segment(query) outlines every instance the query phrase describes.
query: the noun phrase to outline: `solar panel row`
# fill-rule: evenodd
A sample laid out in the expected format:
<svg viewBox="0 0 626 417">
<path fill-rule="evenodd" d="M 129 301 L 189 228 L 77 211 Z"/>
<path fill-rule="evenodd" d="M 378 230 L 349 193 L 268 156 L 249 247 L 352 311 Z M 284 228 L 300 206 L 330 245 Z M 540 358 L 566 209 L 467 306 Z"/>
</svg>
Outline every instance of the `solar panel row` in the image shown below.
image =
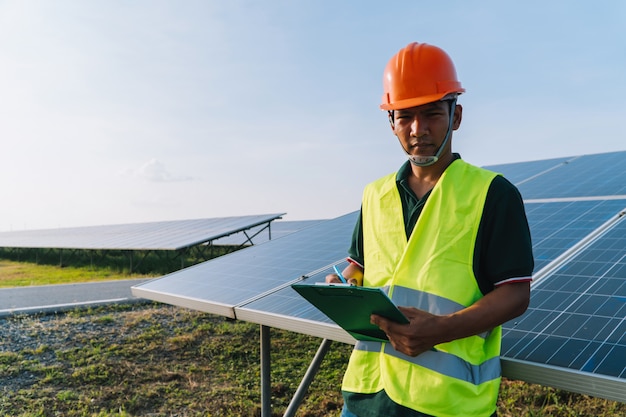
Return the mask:
<svg viewBox="0 0 626 417">
<path fill-rule="evenodd" d="M 86 227 L 4 232 L 0 232 L 0 247 L 21 248 L 37 248 L 119 250 L 179 250 L 226 236 L 263 224 L 270 222 L 281 217 L 285 214 L 271 214 L 216 218 L 113 225 Z"/>
</svg>

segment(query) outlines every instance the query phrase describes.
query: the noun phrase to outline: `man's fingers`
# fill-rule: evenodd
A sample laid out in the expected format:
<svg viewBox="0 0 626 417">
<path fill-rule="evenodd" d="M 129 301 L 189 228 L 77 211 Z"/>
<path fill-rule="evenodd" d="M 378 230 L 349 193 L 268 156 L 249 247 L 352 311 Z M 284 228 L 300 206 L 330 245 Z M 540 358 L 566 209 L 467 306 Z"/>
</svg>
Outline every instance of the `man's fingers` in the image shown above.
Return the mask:
<svg viewBox="0 0 626 417">
<path fill-rule="evenodd" d="M 381 316 L 374 314 L 373 313 L 370 317 L 370 322 L 375 325 L 376 325 L 380 328 L 387 333 L 388 328 L 389 330 L 390 325 L 391 325 L 395 324 L 393 322 Z"/>
<path fill-rule="evenodd" d="M 340 283 L 341 281 L 338 276 L 339 275 L 333 274 L 328 274 L 327 276 L 326 274 L 325 281 L 327 283 Z"/>
</svg>

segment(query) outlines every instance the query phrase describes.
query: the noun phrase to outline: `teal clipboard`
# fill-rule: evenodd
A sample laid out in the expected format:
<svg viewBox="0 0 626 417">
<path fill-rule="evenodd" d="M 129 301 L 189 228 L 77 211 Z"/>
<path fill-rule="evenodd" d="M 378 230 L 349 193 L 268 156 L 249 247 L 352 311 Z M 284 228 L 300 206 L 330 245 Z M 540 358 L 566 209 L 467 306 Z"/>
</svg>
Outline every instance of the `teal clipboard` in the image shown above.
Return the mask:
<svg viewBox="0 0 626 417">
<path fill-rule="evenodd" d="M 364 341 L 388 341 L 386 334 L 377 326 L 370 323 L 370 314 L 377 314 L 400 323 L 409 323 L 409 321 L 391 300 L 384 291 L 378 288 L 354 286 L 342 284 L 291 284 L 293 289 L 356 339 Z"/>
</svg>

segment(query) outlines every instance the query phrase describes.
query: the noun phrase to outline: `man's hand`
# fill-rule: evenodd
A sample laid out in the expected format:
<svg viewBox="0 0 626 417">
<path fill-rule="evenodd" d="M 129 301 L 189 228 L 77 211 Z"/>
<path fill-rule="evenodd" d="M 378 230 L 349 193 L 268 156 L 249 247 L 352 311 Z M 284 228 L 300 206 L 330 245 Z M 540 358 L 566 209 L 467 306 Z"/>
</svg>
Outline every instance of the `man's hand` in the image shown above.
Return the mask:
<svg viewBox="0 0 626 417">
<path fill-rule="evenodd" d="M 415 308 L 399 307 L 400 311 L 409 319 L 410 324 L 401 324 L 387 319 L 381 316 L 375 314 L 371 316 L 371 322 L 381 328 L 387 335 L 394 349 L 400 352 L 413 357 L 431 349 L 436 345 L 443 342 L 441 331 L 441 316 L 437 316 Z"/>
<path fill-rule="evenodd" d="M 325 282 L 328 283 L 343 283 L 337 274 L 327 274 L 325 278 Z M 346 276 L 346 282 L 351 285 L 358 285 L 358 281 L 354 278 L 347 278 Z"/>
</svg>

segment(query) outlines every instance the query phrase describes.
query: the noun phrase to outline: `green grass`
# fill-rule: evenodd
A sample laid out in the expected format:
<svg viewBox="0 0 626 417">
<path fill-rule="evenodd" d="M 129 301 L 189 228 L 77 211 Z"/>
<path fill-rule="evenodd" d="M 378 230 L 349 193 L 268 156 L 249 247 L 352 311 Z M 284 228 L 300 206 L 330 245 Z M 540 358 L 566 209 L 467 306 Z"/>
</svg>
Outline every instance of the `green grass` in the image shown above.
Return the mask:
<svg viewBox="0 0 626 417">
<path fill-rule="evenodd" d="M 13 324 L 24 325 L 23 329 L 33 328 L 32 337 L 46 339 L 49 334 L 62 334 L 68 338 L 42 348 L 0 353 L 0 369 L 5 381 L 0 383 L 0 416 L 122 416 L 168 416 L 172 415 L 199 416 L 255 416 L 260 408 L 259 326 L 206 314 L 162 305 L 113 306 L 58 316 L 39 325 L 34 318 L 16 317 L 9 319 Z M 275 409 L 284 411 L 317 348 L 318 339 L 273 329 L 273 382 L 272 401 Z M 334 414 L 340 405 L 340 374 L 334 365 L 344 366 L 350 346 L 336 344 L 333 352 L 328 356 L 329 366 L 325 367 L 313 387 L 301 415 L 318 416 Z M 84 323 L 102 323 L 91 331 L 84 331 Z M 34 374 L 33 383 L 19 384 L 20 379 Z M 287 347 L 299 346 L 296 356 Z"/>
<path fill-rule="evenodd" d="M 104 267 L 91 268 L 83 267 L 64 267 L 49 265 L 39 265 L 32 263 L 0 260 L 0 288 L 71 283 L 84 282 L 100 280 L 110 280 L 136 278 L 146 276 L 146 274 L 131 274 Z"/>
<path fill-rule="evenodd" d="M 242 248 L 237 246 L 221 246 L 199 245 L 186 251 L 150 250 L 79 250 L 57 249 L 15 248 L 0 248 L 0 260 L 11 261 L 36 265 L 43 265 L 57 267 L 61 270 L 68 268 L 73 269 L 77 268 L 87 273 L 96 274 L 139 274 L 162 275 L 235 251 Z"/>
</svg>

